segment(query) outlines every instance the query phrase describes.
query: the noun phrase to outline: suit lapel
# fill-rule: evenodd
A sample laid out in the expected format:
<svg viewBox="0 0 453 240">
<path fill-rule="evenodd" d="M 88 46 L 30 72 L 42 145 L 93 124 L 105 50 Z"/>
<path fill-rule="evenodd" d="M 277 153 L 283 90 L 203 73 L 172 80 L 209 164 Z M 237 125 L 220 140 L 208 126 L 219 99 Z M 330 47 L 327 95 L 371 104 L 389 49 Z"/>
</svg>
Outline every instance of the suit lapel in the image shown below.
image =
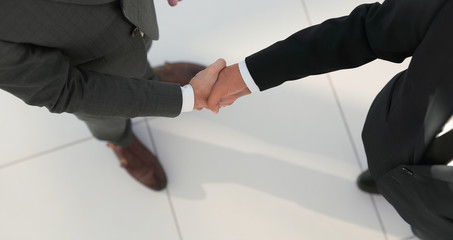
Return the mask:
<svg viewBox="0 0 453 240">
<path fill-rule="evenodd" d="M 155 10 L 153 0 L 121 0 L 122 8 L 123 8 L 123 12 L 126 18 L 152 39 L 157 40 L 159 36 L 158 32 L 158 28 Z"/>
</svg>

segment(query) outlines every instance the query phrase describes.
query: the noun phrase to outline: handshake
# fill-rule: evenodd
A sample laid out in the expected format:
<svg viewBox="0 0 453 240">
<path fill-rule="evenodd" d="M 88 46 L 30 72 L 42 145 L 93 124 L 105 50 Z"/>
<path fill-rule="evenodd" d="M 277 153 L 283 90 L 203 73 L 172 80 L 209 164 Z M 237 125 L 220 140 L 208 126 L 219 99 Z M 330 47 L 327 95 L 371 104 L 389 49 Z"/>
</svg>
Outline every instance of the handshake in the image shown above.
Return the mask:
<svg viewBox="0 0 453 240">
<path fill-rule="evenodd" d="M 239 70 L 238 63 L 227 67 L 224 59 L 219 59 L 205 69 L 194 76 L 189 83 L 192 87 L 194 92 L 194 109 L 200 110 L 206 108 L 216 113 L 218 113 L 221 107 L 229 106 L 238 98 L 251 93 L 251 92 L 244 82 Z"/>
</svg>

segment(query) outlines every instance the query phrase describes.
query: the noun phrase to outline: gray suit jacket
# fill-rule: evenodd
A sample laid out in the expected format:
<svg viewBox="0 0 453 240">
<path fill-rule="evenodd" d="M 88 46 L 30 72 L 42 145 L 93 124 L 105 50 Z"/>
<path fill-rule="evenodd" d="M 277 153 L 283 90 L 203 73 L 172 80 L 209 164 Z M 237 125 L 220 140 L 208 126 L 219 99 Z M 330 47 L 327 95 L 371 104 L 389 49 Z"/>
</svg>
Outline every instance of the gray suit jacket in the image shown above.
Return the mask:
<svg viewBox="0 0 453 240">
<path fill-rule="evenodd" d="M 38 106 L 43 106 L 55 113 L 66 112 L 85 115 L 123 117 L 127 118 L 141 116 L 162 116 L 173 117 L 179 115 L 182 103 L 182 97 L 179 85 L 143 79 L 148 68 L 147 51 L 151 44 L 151 39 L 158 39 L 158 32 L 153 0 L 6 0 L 1 0 L 0 5 L 0 88 L 20 98 L 28 104 Z M 145 33 L 145 38 L 139 34 L 131 35 L 136 26 Z"/>
</svg>

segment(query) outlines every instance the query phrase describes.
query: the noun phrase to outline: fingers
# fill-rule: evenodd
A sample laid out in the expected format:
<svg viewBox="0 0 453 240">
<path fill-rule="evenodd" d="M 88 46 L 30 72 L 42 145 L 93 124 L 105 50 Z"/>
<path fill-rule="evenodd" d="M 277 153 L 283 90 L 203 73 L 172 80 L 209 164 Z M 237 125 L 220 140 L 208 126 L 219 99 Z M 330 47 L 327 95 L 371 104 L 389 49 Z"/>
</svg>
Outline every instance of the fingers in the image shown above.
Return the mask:
<svg viewBox="0 0 453 240">
<path fill-rule="evenodd" d="M 222 69 L 226 67 L 226 63 L 224 59 L 218 59 L 202 71 L 196 74 L 196 75 L 190 82 L 194 91 L 195 99 L 195 103 L 194 108 L 197 109 L 207 107 L 207 100 L 211 92 L 212 87 L 217 80 L 219 73 Z"/>
<path fill-rule="evenodd" d="M 219 75 L 218 79 L 212 90 L 207 103 L 209 109 L 214 111 L 219 104 L 221 99 L 227 96 L 234 95 L 248 89 L 240 73 L 238 63 L 233 65 L 229 66 L 222 70 Z"/>
<path fill-rule="evenodd" d="M 183 1 L 181 0 L 168 0 L 169 5 L 172 6 L 176 6 L 178 2 Z"/>
<path fill-rule="evenodd" d="M 242 91 L 242 92 L 232 95 L 226 96 L 220 99 L 219 103 L 214 107 L 211 109 L 210 110 L 217 114 L 220 110 L 220 108 L 221 108 L 232 105 L 237 99 L 245 95 L 250 94 L 245 91 Z"/>
<path fill-rule="evenodd" d="M 239 71 L 238 65 L 236 64 L 226 68 L 220 72 L 218 79 L 211 91 L 207 104 L 209 109 L 215 113 L 218 113 L 221 107 L 228 106 L 232 104 L 237 99 L 243 96 L 251 93 L 251 92 L 246 85 Z"/>
<path fill-rule="evenodd" d="M 207 103 L 209 109 L 214 111 L 214 109 L 218 104 L 220 102 L 221 98 L 227 95 L 229 91 L 225 82 L 228 81 L 225 71 L 228 68 L 225 68 L 219 75 L 216 83 L 213 87 L 212 89 L 209 97 Z"/>
<path fill-rule="evenodd" d="M 227 96 L 222 98 L 216 106 L 212 108 L 209 108 L 211 111 L 217 114 L 220 110 L 220 108 L 221 108 L 232 105 L 240 96 L 236 95 Z"/>
<path fill-rule="evenodd" d="M 218 59 L 204 70 L 198 73 L 190 82 L 194 91 L 195 97 L 195 109 L 199 110 L 206 107 L 215 113 L 218 113 L 221 107 L 228 106 L 235 102 L 238 98 L 251 93 L 241 76 L 239 69 L 238 64 L 227 67 L 224 59 Z"/>
<path fill-rule="evenodd" d="M 217 59 L 217 60 L 206 68 L 211 74 L 213 74 L 218 75 L 220 71 L 226 67 L 226 61 L 223 59 Z"/>
<path fill-rule="evenodd" d="M 216 106 L 217 106 L 223 96 L 227 95 L 227 90 L 222 83 L 218 82 L 219 83 L 215 84 L 211 91 L 211 93 L 209 97 L 207 102 L 208 108 L 212 108 Z"/>
<path fill-rule="evenodd" d="M 221 99 L 218 105 L 219 107 L 223 107 L 231 105 L 239 98 L 239 96 L 235 96 L 236 95 L 232 96 L 228 96 Z"/>
</svg>

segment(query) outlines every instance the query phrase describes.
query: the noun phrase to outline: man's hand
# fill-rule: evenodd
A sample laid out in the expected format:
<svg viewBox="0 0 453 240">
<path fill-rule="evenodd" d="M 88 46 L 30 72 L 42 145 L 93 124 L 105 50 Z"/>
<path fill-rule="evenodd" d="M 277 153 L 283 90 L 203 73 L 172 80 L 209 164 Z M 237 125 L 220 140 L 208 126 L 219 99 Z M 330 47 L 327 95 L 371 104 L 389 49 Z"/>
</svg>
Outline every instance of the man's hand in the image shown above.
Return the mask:
<svg viewBox="0 0 453 240">
<path fill-rule="evenodd" d="M 169 5 L 172 6 L 176 6 L 178 3 L 179 2 L 183 0 L 168 0 Z"/>
<path fill-rule="evenodd" d="M 218 59 L 217 61 L 210 65 L 205 69 L 194 76 L 189 83 L 192 87 L 194 92 L 194 108 L 200 110 L 207 107 L 207 100 L 210 94 L 211 90 L 219 75 L 219 72 L 226 67 L 226 63 L 224 59 Z"/>
<path fill-rule="evenodd" d="M 210 110 L 218 114 L 220 108 L 231 105 L 235 101 L 240 97 L 250 94 L 251 92 L 248 88 L 244 82 L 240 73 L 238 64 L 236 64 L 223 69 L 220 73 L 217 81 L 212 89 L 207 103 Z"/>
</svg>

